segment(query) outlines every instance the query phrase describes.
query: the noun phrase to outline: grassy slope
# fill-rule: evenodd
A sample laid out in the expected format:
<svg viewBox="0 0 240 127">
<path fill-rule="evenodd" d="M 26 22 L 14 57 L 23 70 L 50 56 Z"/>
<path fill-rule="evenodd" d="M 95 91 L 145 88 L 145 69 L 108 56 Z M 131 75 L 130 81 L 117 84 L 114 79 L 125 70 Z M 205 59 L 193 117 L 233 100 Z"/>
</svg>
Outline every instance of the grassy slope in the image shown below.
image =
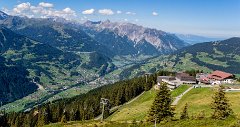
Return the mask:
<svg viewBox="0 0 240 127">
<path fill-rule="evenodd" d="M 115 121 L 119 121 L 132 120 L 134 119 L 139 120 L 143 120 L 145 117 L 149 109 L 149 108 L 153 102 L 153 100 L 156 94 L 156 92 L 155 90 L 151 90 L 146 92 L 136 100 L 129 104 L 125 105 L 122 107 L 112 115 L 108 118 L 108 120 Z"/>
<path fill-rule="evenodd" d="M 211 88 L 196 88 L 198 89 L 193 89 L 183 96 L 176 108 L 176 116 L 180 116 L 179 115 L 183 108 L 186 102 L 187 103 L 189 104 L 189 115 L 191 116 L 192 114 L 195 115 L 199 114 L 202 111 L 204 111 L 206 115 L 206 116 L 210 116 L 212 112 L 210 105 L 212 100 L 212 97 L 214 93 L 214 90 Z M 229 92 L 226 94 L 232 106 L 232 108 L 234 112 L 237 116 L 240 116 L 240 106 L 239 108 L 240 103 L 238 97 L 239 99 L 240 93 L 238 92 Z"/>
<path fill-rule="evenodd" d="M 229 118 L 225 120 L 215 120 L 207 118 L 206 119 L 198 120 L 191 120 L 193 119 L 187 120 L 183 120 L 173 121 L 165 123 L 157 124 L 157 127 L 239 127 L 240 125 L 237 119 Z M 78 121 L 73 121 L 75 122 L 70 122 L 63 124 L 59 123 L 51 124 L 43 127 L 153 127 L 154 125 L 150 123 L 134 123 L 136 124 L 123 122 L 110 121 L 106 121 L 102 123 L 98 121 L 82 121 L 84 122 Z"/>
<path fill-rule="evenodd" d="M 191 86 L 188 85 L 183 85 L 179 86 L 175 91 L 174 89 L 171 93 L 172 97 L 176 97 L 183 93 L 185 91 Z"/>
<path fill-rule="evenodd" d="M 214 91 L 212 88 L 198 88 L 190 91 L 185 95 L 181 99 L 176 107 L 175 114 L 176 112 L 176 117 L 178 118 L 185 104 L 188 103 L 189 105 L 189 114 L 190 116 L 194 115 L 198 115 L 200 112 L 204 111 L 204 112 L 206 116 L 210 116 L 212 112 L 210 105 L 212 100 L 212 98 Z M 143 94 L 143 95 L 133 102 L 127 105 L 125 105 L 108 118 L 108 120 L 115 121 L 144 120 L 151 105 L 153 101 L 156 94 L 155 90 L 151 90 Z M 239 108 L 240 103 L 238 97 L 239 99 L 240 93 L 238 92 L 229 92 L 228 91 L 227 96 L 232 106 L 232 108 L 234 112 L 237 116 L 240 116 L 240 106 Z M 182 86 L 172 92 L 172 96 L 175 97 L 179 95 L 183 92 L 189 87 L 187 86 Z"/>
<path fill-rule="evenodd" d="M 145 116 L 153 101 L 157 91 L 151 90 L 143 94 L 143 95 L 133 102 L 120 108 L 118 112 L 116 112 L 105 121 L 107 122 L 102 123 L 98 121 L 85 121 L 83 122 L 79 121 L 75 122 L 71 122 L 64 124 L 57 123 L 48 125 L 48 127 L 60 127 L 64 126 L 71 127 L 75 126 L 82 127 L 95 127 L 95 123 L 99 127 L 124 127 L 132 125 L 131 123 L 135 120 L 144 120 Z M 213 88 L 197 88 L 193 89 L 185 95 L 183 97 L 179 102 L 176 108 L 176 117 L 178 117 L 182 109 L 187 101 L 189 105 L 189 115 L 194 114 L 196 115 L 204 109 L 207 117 L 211 114 L 211 110 L 209 105 L 212 100 L 212 96 L 214 92 Z M 208 118 L 200 120 L 179 120 L 166 123 L 159 124 L 158 126 L 165 127 L 192 127 L 196 126 L 203 127 L 229 127 L 238 123 L 238 119 L 230 118 L 226 120 L 215 120 Z M 235 114 L 239 117 L 240 109 L 240 103 L 238 100 L 240 93 L 238 92 L 231 92 L 227 93 L 228 100 L 229 99 Z M 183 86 L 175 90 L 172 94 L 176 96 L 182 93 L 179 91 L 184 91 L 189 87 Z M 144 123 L 140 125 L 136 125 L 136 127 L 147 127 L 154 126 L 148 123 L 144 124 Z"/>
<path fill-rule="evenodd" d="M 156 94 L 156 91 L 152 89 L 152 90 L 146 92 L 136 100 L 129 104 L 125 105 L 122 107 L 112 115 L 108 118 L 108 120 L 115 121 L 135 120 L 144 120 L 145 116 L 146 118 L 147 113 L 153 102 Z M 176 89 L 177 90 L 172 91 L 172 96 L 175 97 L 179 95 L 185 91 L 185 90 L 189 88 L 189 86 L 185 85 L 183 85 Z"/>
</svg>

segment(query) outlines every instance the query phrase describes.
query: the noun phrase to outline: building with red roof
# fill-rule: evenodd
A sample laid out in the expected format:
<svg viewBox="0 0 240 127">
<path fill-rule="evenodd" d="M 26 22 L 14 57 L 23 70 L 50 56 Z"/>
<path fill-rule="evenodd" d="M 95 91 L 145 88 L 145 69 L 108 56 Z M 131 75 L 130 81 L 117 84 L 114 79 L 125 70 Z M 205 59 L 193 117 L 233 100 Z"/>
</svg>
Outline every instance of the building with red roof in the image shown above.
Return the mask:
<svg viewBox="0 0 240 127">
<path fill-rule="evenodd" d="M 212 73 L 207 75 L 203 74 L 200 74 L 199 77 L 198 81 L 202 83 L 209 84 L 214 84 L 212 85 L 216 84 L 229 83 L 233 83 L 234 75 L 229 73 L 217 70 L 213 72 Z"/>
<path fill-rule="evenodd" d="M 208 78 L 212 80 L 222 81 L 226 79 L 230 79 L 234 78 L 234 75 L 232 74 L 217 70 L 208 75 Z"/>
</svg>

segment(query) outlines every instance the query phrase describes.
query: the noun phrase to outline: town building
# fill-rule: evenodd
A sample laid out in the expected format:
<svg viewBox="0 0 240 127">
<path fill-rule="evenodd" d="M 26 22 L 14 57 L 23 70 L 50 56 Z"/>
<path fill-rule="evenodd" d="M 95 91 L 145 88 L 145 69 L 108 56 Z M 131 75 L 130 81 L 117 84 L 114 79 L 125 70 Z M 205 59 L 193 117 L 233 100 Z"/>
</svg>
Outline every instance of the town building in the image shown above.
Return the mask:
<svg viewBox="0 0 240 127">
<path fill-rule="evenodd" d="M 190 74 L 184 73 L 177 73 L 176 75 L 176 79 L 180 81 L 182 85 L 183 84 L 196 84 L 196 78 L 192 76 L 188 75 Z"/>
<path fill-rule="evenodd" d="M 160 86 L 162 82 L 163 82 L 167 83 L 169 88 L 171 89 L 175 89 L 176 88 L 182 84 L 196 84 L 196 79 L 192 76 L 188 75 L 190 74 L 184 73 L 176 73 L 176 74 L 175 78 L 174 76 L 158 76 L 157 78 L 158 86 Z"/>
<path fill-rule="evenodd" d="M 160 86 L 162 82 L 166 82 L 167 83 L 169 88 L 172 89 L 176 89 L 174 88 L 178 87 L 179 83 L 178 85 L 177 82 L 173 82 L 176 81 L 176 78 L 172 76 L 158 76 L 157 79 L 157 84 L 158 82 L 157 87 L 159 87 Z"/>
<path fill-rule="evenodd" d="M 226 84 L 230 84 L 234 83 L 234 75 L 229 73 L 217 70 L 215 71 L 210 74 L 199 74 L 195 77 L 199 77 L 197 79 L 200 83 L 209 84 L 215 85 Z"/>
</svg>

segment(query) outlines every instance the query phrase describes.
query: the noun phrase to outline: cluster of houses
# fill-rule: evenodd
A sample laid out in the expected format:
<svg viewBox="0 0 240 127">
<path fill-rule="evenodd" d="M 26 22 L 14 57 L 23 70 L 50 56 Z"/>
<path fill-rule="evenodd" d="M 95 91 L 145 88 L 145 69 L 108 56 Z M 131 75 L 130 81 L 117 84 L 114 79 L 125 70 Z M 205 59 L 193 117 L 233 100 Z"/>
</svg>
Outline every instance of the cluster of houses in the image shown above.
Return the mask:
<svg viewBox="0 0 240 127">
<path fill-rule="evenodd" d="M 210 74 L 204 73 L 200 73 L 196 74 L 196 77 L 192 76 L 191 76 L 188 74 L 183 72 L 177 73 L 176 72 L 176 76 L 159 76 L 157 77 L 157 81 L 158 83 L 156 87 L 159 87 L 162 82 L 163 82 L 167 83 L 169 88 L 171 89 L 175 89 L 176 88 L 182 84 L 204 84 L 215 85 L 226 84 L 230 84 L 234 83 L 234 75 L 232 74 L 216 70 L 218 71 L 215 71 Z"/>
</svg>

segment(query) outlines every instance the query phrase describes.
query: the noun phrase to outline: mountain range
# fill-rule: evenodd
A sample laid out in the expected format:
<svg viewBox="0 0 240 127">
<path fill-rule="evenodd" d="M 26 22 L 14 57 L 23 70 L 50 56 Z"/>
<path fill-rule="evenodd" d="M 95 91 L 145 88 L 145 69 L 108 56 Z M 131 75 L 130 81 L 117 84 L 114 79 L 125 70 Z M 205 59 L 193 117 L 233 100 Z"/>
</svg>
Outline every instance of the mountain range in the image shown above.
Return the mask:
<svg viewBox="0 0 240 127">
<path fill-rule="evenodd" d="M 159 30 L 147 28 L 129 23 L 124 23 L 110 22 L 109 20 L 102 22 L 94 22 L 88 21 L 83 24 L 73 22 L 57 17 L 44 19 L 40 18 L 33 18 L 14 16 L 9 15 L 3 12 L 0 12 L 0 23 L 2 31 L 1 42 L 1 55 L 8 60 L 11 60 L 18 64 L 20 64 L 28 69 L 30 73 L 29 77 L 38 79 L 37 82 L 47 89 L 60 89 L 64 85 L 69 85 L 77 83 L 84 80 L 88 81 L 93 80 L 110 72 L 117 68 L 113 63 L 112 59 L 116 56 L 128 56 L 149 55 L 151 56 L 170 53 L 187 45 L 186 43 L 179 39 L 174 35 Z"/>
<path fill-rule="evenodd" d="M 238 75 L 240 75 L 240 70 L 238 66 L 240 65 L 240 37 L 234 37 L 232 38 L 220 41 L 216 41 L 200 43 L 196 44 L 180 49 L 169 55 L 163 55 L 148 59 L 138 64 L 133 64 L 123 69 L 122 69 L 121 73 L 117 73 L 122 77 L 120 78 L 135 77 L 139 76 L 147 72 L 153 73 L 159 70 L 177 71 L 196 70 L 202 70 L 205 72 L 209 72 L 209 73 L 214 70 L 220 70 L 224 71 Z M 117 72 L 113 72 L 111 73 L 115 73 Z"/>
<path fill-rule="evenodd" d="M 103 22 L 102 21 L 96 22 L 88 21 L 83 24 L 84 29 L 89 35 L 93 37 L 99 42 L 107 46 L 113 50 L 118 52 L 120 48 L 120 54 L 122 55 L 131 54 L 135 54 L 156 55 L 170 53 L 174 51 L 183 47 L 187 46 L 188 44 L 181 40 L 179 38 L 172 34 L 170 34 L 160 30 L 148 28 L 134 24 L 125 22 L 111 22 L 107 20 Z M 130 50 L 131 52 L 128 51 Z"/>
<path fill-rule="evenodd" d="M 197 35 L 189 34 L 175 34 L 177 37 L 186 42 L 190 44 L 194 44 L 204 42 L 216 41 L 220 40 L 224 40 L 227 38 L 222 38 L 218 37 L 220 38 L 212 37 L 206 37 Z"/>
<path fill-rule="evenodd" d="M 1 66 L 6 67 L 10 66 L 23 68 L 25 74 L 22 78 L 26 82 L 19 85 L 3 82 L 3 84 L 9 88 L 15 88 L 12 90 L 4 89 L 0 91 L 0 95 L 5 95 L 7 92 L 9 96 L 3 96 L 0 101 L 12 102 L 38 90 L 36 85 L 41 85 L 47 93 L 43 98 L 47 98 L 47 94 L 58 93 L 55 91 L 60 91 L 65 88 L 67 89 L 84 84 L 95 84 L 90 87 L 96 87 L 102 85 L 100 81 L 104 80 L 104 84 L 111 83 L 120 80 L 142 75 L 146 72 L 154 72 L 160 69 L 166 69 L 180 71 L 188 69 L 201 69 L 207 71 L 217 69 L 225 70 L 235 74 L 240 74 L 240 70 L 236 67 L 239 65 L 239 38 L 233 38 L 223 41 L 217 41 L 190 45 L 191 41 L 186 41 L 187 39 L 182 36 L 169 33 L 160 30 L 149 28 L 134 24 L 125 22 L 97 21 L 99 22 L 88 21 L 84 23 L 79 23 L 70 21 L 60 18 L 33 18 L 14 16 L 9 15 L 0 11 L 0 57 L 5 61 Z M 186 38 L 194 38 L 195 42 L 202 40 L 204 38 L 190 36 Z M 7 81 L 7 76 L 1 75 L 2 81 Z M 6 73 L 12 73 L 11 69 L 6 69 Z M 18 77 L 18 72 L 15 76 Z"/>
</svg>

